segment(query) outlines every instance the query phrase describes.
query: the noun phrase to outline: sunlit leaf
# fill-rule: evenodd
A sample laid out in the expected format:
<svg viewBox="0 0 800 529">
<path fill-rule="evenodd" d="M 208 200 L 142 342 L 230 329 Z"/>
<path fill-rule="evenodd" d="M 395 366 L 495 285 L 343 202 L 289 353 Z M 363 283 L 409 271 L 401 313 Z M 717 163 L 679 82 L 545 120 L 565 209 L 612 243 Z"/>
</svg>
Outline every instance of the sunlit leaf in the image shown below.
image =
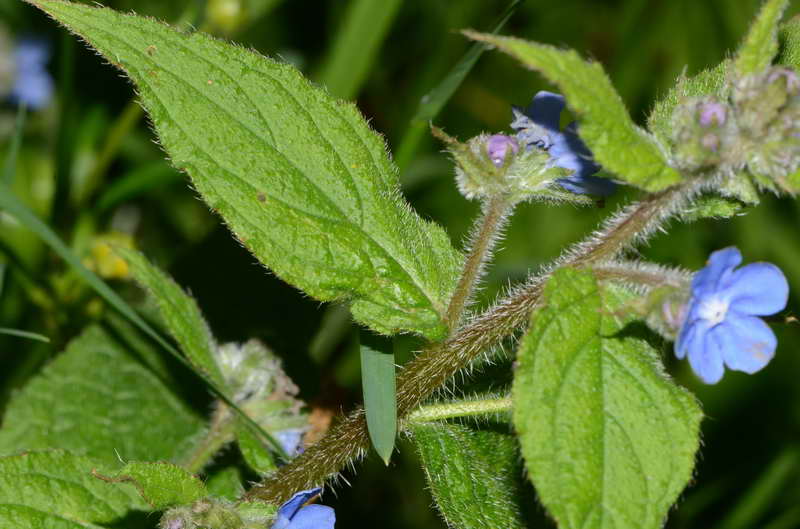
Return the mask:
<svg viewBox="0 0 800 529">
<path fill-rule="evenodd" d="M 541 501 L 562 529 L 635 527 L 662 528 L 668 511 L 690 478 L 698 445 L 701 412 L 694 398 L 665 376 L 657 353 L 647 340 L 647 330 L 620 320 L 614 313 L 629 295 L 609 287 L 601 288 L 591 271 L 560 269 L 549 280 L 544 293 L 544 304 L 532 317 L 532 326 L 520 345 L 513 386 L 514 419 L 527 469 Z"/>
<path fill-rule="evenodd" d="M 112 10 L 53 0 L 31 1 L 85 39 L 133 79 L 163 145 L 175 166 L 187 172 L 205 201 L 223 217 L 240 241 L 279 276 L 320 300 L 349 300 L 355 318 L 384 334 L 410 330 L 438 340 L 447 332 L 443 317 L 461 260 L 442 229 L 416 216 L 400 195 L 396 168 L 387 155 L 384 140 L 370 129 L 354 105 L 335 100 L 308 82 L 295 68 L 198 33 L 187 35 L 151 19 L 117 13 Z"/>
</svg>

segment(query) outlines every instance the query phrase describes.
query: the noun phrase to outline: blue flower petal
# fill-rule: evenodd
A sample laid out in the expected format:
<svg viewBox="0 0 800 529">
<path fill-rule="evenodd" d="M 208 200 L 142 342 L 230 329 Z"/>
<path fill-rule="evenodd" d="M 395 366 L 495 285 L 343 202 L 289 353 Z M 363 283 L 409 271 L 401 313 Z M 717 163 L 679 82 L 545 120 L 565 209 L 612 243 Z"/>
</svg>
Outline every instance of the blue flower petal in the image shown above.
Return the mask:
<svg viewBox="0 0 800 529">
<path fill-rule="evenodd" d="M 680 332 L 674 346 L 674 351 L 678 359 L 683 359 L 689 351 L 702 348 L 704 345 L 702 338 L 705 327 L 701 322 L 691 322 L 687 321 L 681 328 Z"/>
<path fill-rule="evenodd" d="M 607 178 L 588 176 L 584 177 L 576 176 L 571 176 L 556 180 L 556 183 L 568 191 L 578 194 L 588 194 L 600 196 L 608 196 L 614 193 L 616 189 L 616 184 L 611 180 Z"/>
<path fill-rule="evenodd" d="M 777 344 L 777 340 L 773 332 L 767 324 L 759 318 L 753 316 L 737 317 L 729 317 L 722 323 L 714 327 L 709 333 L 721 346 L 724 363 L 728 368 L 752 374 L 766 366 L 773 357 Z"/>
<path fill-rule="evenodd" d="M 287 529 L 290 525 L 292 520 L 305 503 L 314 497 L 320 494 L 322 489 L 318 487 L 296 493 L 286 502 L 278 510 L 275 523 L 273 524 L 272 529 Z"/>
<path fill-rule="evenodd" d="M 532 118 L 533 122 L 551 132 L 560 133 L 560 116 L 565 106 L 565 100 L 562 95 L 546 91 L 539 91 L 534 97 L 531 103 L 527 108 L 525 113 Z"/>
<path fill-rule="evenodd" d="M 42 108 L 50 102 L 53 92 L 53 80 L 45 68 L 50 54 L 49 46 L 44 40 L 32 38 L 20 39 L 14 51 L 15 77 L 9 98 L 16 103 L 22 103 L 34 109 Z"/>
<path fill-rule="evenodd" d="M 700 297 L 712 294 L 730 285 L 730 278 L 734 268 L 740 264 L 742 260 L 741 252 L 735 247 L 729 247 L 713 252 L 709 258 L 707 266 L 696 273 L 692 281 L 691 288 L 694 297 Z"/>
<path fill-rule="evenodd" d="M 715 384 L 721 379 L 724 373 L 723 354 L 722 344 L 714 339 L 714 335 L 701 328 L 701 323 L 697 323 L 692 326 L 697 329 L 694 335 L 694 339 L 688 343 L 687 349 L 689 362 L 693 370 L 704 383 L 711 384 Z"/>
<path fill-rule="evenodd" d="M 335 512 L 333 508 L 326 506 L 313 504 L 302 508 L 292 520 L 287 529 L 333 529 L 335 524 Z"/>
<path fill-rule="evenodd" d="M 780 269 L 773 264 L 760 262 L 749 264 L 733 272 L 730 278 L 730 286 L 725 290 L 725 295 L 733 309 L 738 313 L 750 315 L 772 315 L 784 309 L 788 300 L 789 286 L 786 278 Z"/>
</svg>

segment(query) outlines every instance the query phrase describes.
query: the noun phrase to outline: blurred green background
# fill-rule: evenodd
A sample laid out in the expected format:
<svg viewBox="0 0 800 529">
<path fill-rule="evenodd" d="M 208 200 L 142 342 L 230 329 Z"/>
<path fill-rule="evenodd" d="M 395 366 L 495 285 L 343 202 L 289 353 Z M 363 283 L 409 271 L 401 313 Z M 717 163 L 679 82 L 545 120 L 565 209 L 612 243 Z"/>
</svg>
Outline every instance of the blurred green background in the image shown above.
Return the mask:
<svg viewBox="0 0 800 529">
<path fill-rule="evenodd" d="M 186 178 L 171 168 L 138 108 L 131 104 L 132 87 L 121 75 L 40 13 L 18 0 L 0 0 L 0 27 L 11 36 L 35 35 L 50 42 L 56 91 L 49 107 L 28 114 L 13 183 L 15 192 L 54 228 L 79 256 L 135 304 L 143 300 L 104 244 L 110 240 L 137 246 L 195 295 L 221 342 L 261 338 L 285 359 L 287 370 L 301 388 L 302 397 L 318 409 L 347 411 L 360 400 L 358 358 L 348 346 L 350 330 L 343 311 L 324 307 L 273 277 L 238 243 L 191 189 Z M 408 200 L 426 217 L 443 224 L 459 246 L 478 208 L 457 194 L 448 160 L 424 128 L 411 122 L 423 97 L 443 79 L 470 47 L 459 29 L 491 30 L 511 2 L 478 0 L 292 0 L 107 0 L 106 5 L 179 24 L 186 32 L 199 28 L 292 63 L 336 95 L 354 100 L 396 155 Z M 668 528 L 800 528 L 800 326 L 777 322 L 780 343 L 775 361 L 755 377 L 729 371 L 718 386 L 702 386 L 666 346 L 663 354 L 669 372 L 699 396 L 707 415 L 695 478 L 671 514 Z M 719 62 L 736 47 L 760 2 L 756 0 L 531 0 L 520 2 L 502 33 L 573 48 L 603 64 L 637 122 L 643 123 L 654 103 L 684 70 L 689 75 Z M 0 326 L 41 333 L 51 339 L 49 344 L 0 335 L 0 406 L 90 321 L 108 322 L 110 310 L 38 239 L 8 215 L 0 212 Z M 673 225 L 640 251 L 644 258 L 697 270 L 712 250 L 737 244 L 747 260 L 771 260 L 784 270 L 795 293 L 800 287 L 800 238 L 795 234 L 800 210 L 793 200 L 765 197 L 760 206 L 734 219 Z M 411 445 L 405 441 L 388 470 L 374 455 L 344 478 L 350 483 L 324 499 L 337 509 L 338 527 L 433 528 L 445 526 L 434 510 Z M 481 293 L 483 304 L 588 232 L 602 217 L 636 194 L 623 189 L 601 209 L 523 205 L 516 212 Z M 433 122 L 463 140 L 482 131 L 507 131 L 511 104 L 525 105 L 538 89 L 552 88 L 505 56 L 491 50 L 482 56 Z M 9 150 L 18 110 L 7 102 L 0 107 L 0 160 Z M 530 527 L 552 527 L 530 491 Z M 209 397 L 195 387 L 196 406 L 208 406 Z M 791 296 L 789 314 L 798 312 L 798 296 Z M 800 12 L 797 1 L 788 15 Z"/>
</svg>

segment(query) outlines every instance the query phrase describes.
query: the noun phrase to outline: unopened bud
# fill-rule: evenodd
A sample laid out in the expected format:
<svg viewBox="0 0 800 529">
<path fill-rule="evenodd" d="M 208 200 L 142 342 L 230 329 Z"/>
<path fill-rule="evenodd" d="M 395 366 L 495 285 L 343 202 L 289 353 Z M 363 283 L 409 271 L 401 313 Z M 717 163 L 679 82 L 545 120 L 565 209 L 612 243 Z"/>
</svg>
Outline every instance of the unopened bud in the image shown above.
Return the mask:
<svg viewBox="0 0 800 529">
<path fill-rule="evenodd" d="M 496 134 L 489 137 L 486 142 L 486 147 L 487 153 L 492 162 L 495 166 L 500 167 L 504 165 L 507 159 L 519 152 L 519 145 L 516 139 L 506 135 L 500 134 Z"/>
<path fill-rule="evenodd" d="M 704 127 L 719 126 L 725 124 L 727 113 L 727 107 L 721 103 L 713 101 L 709 101 L 707 102 L 701 103 L 699 110 L 700 115 L 699 120 L 700 124 Z"/>
</svg>

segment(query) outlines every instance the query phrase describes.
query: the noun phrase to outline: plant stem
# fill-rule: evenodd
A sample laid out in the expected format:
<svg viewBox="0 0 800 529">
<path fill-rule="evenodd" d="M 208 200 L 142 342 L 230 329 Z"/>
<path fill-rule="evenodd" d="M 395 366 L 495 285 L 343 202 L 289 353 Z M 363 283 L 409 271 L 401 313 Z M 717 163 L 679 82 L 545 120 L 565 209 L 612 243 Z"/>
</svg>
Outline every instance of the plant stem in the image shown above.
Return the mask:
<svg viewBox="0 0 800 529">
<path fill-rule="evenodd" d="M 446 314 L 446 322 L 453 333 L 459 326 L 465 310 L 472 299 L 476 284 L 480 278 L 493 248 L 513 206 L 506 197 L 491 197 L 484 205 L 482 215 L 476 222 L 471 239 L 471 248 L 464 265 L 462 274 L 451 298 Z"/>
<path fill-rule="evenodd" d="M 419 407 L 422 402 L 482 354 L 489 352 L 503 340 L 528 322 L 531 312 L 539 302 L 543 286 L 552 271 L 561 266 L 587 266 L 612 259 L 635 243 L 643 241 L 671 216 L 675 214 L 703 188 L 699 178 L 688 178 L 682 184 L 661 192 L 650 195 L 641 201 L 624 208 L 610 219 L 601 229 L 573 247 L 539 275 L 533 275 L 522 285 L 514 290 L 488 310 L 472 319 L 444 343 L 431 344 L 404 366 L 397 379 L 398 418 L 402 419 Z M 330 430 L 324 438 L 259 484 L 250 489 L 244 497 L 244 501 L 257 499 L 280 505 L 291 497 L 295 492 L 319 485 L 356 459 L 364 455 L 370 444 L 362 409 L 358 408 Z"/>
<path fill-rule="evenodd" d="M 224 404 L 218 403 L 218 406 L 212 417 L 211 426 L 204 436 L 194 447 L 181 464 L 187 471 L 193 474 L 199 473 L 222 447 L 233 439 L 236 418 Z"/>
<path fill-rule="evenodd" d="M 135 99 L 131 99 L 127 104 L 123 111 L 116 120 L 110 130 L 105 142 L 87 179 L 90 182 L 98 181 L 106 172 L 111 163 L 113 162 L 124 139 L 136 125 L 144 114 L 142 107 L 138 103 Z"/>
<path fill-rule="evenodd" d="M 479 400 L 467 400 L 424 406 L 417 409 L 410 413 L 407 417 L 407 422 L 412 423 L 423 423 L 455 418 L 470 417 L 488 415 L 509 412 L 512 406 L 512 401 L 511 397 L 498 398 Z"/>
</svg>

